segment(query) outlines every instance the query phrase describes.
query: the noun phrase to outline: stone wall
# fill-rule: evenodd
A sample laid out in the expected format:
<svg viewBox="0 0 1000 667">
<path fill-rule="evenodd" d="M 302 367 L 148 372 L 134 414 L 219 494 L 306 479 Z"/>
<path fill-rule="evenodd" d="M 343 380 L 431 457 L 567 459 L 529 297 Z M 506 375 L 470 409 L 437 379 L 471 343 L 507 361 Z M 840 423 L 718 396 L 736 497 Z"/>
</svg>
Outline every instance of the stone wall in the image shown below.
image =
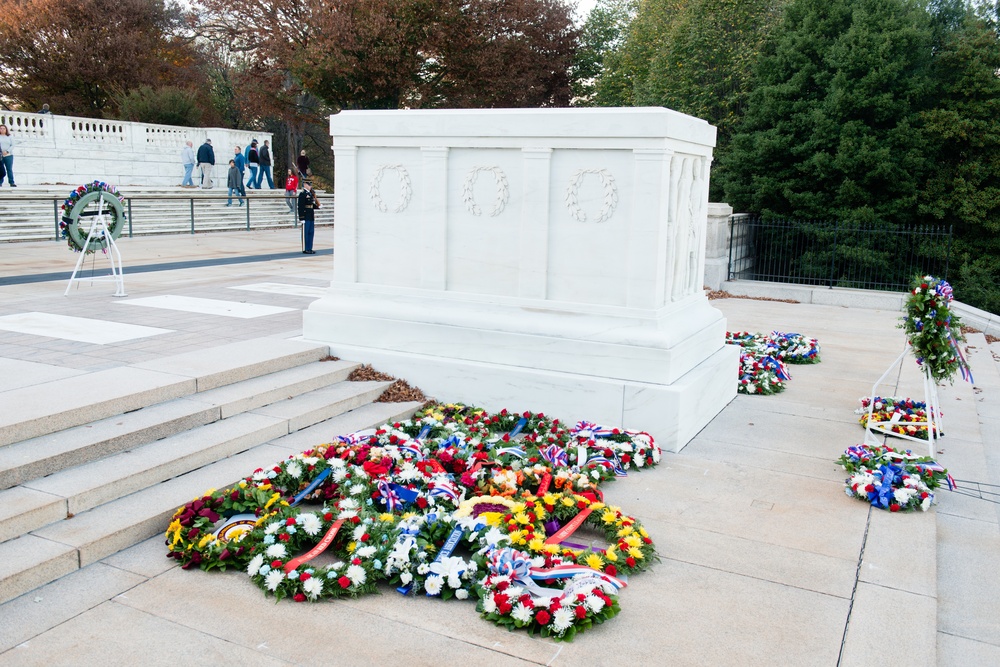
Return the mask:
<svg viewBox="0 0 1000 667">
<path fill-rule="evenodd" d="M 270 133 L 232 130 L 219 128 L 194 128 L 54 115 L 0 111 L 0 124 L 6 124 L 14 138 L 14 174 L 16 184 L 77 184 L 96 179 L 119 185 L 167 186 L 180 184 L 183 176 L 180 154 L 186 140 L 192 140 L 196 151 L 206 138 L 211 138 L 216 157 L 215 180 L 224 179 L 236 145 L 243 147 L 252 139 L 274 141 Z"/>
</svg>

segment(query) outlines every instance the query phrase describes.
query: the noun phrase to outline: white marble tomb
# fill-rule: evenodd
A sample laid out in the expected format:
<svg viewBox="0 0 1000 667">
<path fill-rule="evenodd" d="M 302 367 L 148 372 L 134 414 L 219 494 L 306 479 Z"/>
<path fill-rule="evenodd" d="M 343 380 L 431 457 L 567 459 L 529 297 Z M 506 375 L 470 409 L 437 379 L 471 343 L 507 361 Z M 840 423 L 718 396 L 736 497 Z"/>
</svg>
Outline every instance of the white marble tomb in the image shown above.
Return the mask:
<svg viewBox="0 0 1000 667">
<path fill-rule="evenodd" d="M 735 396 L 739 350 L 724 344 L 726 320 L 708 301 L 703 291 L 709 170 L 716 129 L 702 120 L 662 108 L 590 109 L 347 111 L 330 117 L 336 162 L 335 257 L 331 288 L 304 313 L 304 338 L 330 344 L 334 353 L 406 379 L 440 401 L 461 401 L 489 408 L 542 411 L 567 420 L 585 420 L 651 432 L 665 449 L 679 450 Z"/>
</svg>

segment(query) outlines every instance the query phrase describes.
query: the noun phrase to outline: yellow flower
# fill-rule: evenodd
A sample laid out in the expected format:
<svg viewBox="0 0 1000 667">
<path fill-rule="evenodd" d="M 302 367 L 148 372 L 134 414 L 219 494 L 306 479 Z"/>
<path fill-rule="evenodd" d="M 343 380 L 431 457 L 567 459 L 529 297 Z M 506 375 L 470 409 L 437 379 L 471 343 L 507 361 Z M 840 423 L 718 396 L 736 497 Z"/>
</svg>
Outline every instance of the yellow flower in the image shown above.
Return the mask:
<svg viewBox="0 0 1000 667">
<path fill-rule="evenodd" d="M 603 503 L 599 502 L 594 502 L 590 504 L 590 508 L 594 511 L 600 510 L 606 506 Z"/>
<path fill-rule="evenodd" d="M 571 507 L 572 507 L 576 504 L 574 500 L 573 499 L 568 497 L 564 497 L 561 502 L 564 506 Z"/>
<path fill-rule="evenodd" d="M 404 513 L 401 518 L 401 520 L 407 520 L 415 518 L 415 517 L 419 515 L 415 512 L 411 511 Z"/>
<path fill-rule="evenodd" d="M 511 532 L 509 536 L 512 543 L 522 545 L 526 544 L 527 531 L 521 530 L 517 530 Z"/>
<path fill-rule="evenodd" d="M 644 557 L 640 548 L 632 546 L 628 550 L 628 554 L 634 558 L 638 560 L 639 559 L 643 559 Z"/>
<path fill-rule="evenodd" d="M 535 514 L 537 519 L 541 521 L 545 520 L 548 514 L 544 508 L 539 503 L 533 510 Z"/>
<path fill-rule="evenodd" d="M 351 541 L 347 546 L 347 550 L 349 553 L 353 553 L 357 547 L 357 543 L 355 541 Z"/>
<path fill-rule="evenodd" d="M 477 516 L 477 519 L 483 520 L 488 525 L 498 527 L 501 523 L 503 515 L 498 512 L 485 512 Z"/>
<path fill-rule="evenodd" d="M 618 562 L 618 557 L 615 551 L 614 546 L 607 548 L 605 555 L 605 559 L 610 562 Z"/>
<path fill-rule="evenodd" d="M 432 544 L 427 544 L 425 548 L 425 550 L 429 553 L 434 553 L 437 549 L 436 545 Z"/>
<path fill-rule="evenodd" d="M 592 553 L 587 556 L 585 563 L 586 565 L 596 570 L 602 570 L 604 565 L 604 561 L 597 553 Z"/>
<path fill-rule="evenodd" d="M 528 544 L 529 549 L 535 552 L 541 552 L 545 550 L 545 544 L 543 539 L 536 537 L 531 540 Z"/>
<path fill-rule="evenodd" d="M 242 489 L 246 489 L 247 485 L 246 481 L 242 481 L 240 482 L 239 483 L 239 488 Z"/>
<path fill-rule="evenodd" d="M 198 548 L 202 549 L 208 544 L 212 542 L 215 538 L 213 534 L 207 532 L 201 539 L 198 544 Z"/>
<path fill-rule="evenodd" d="M 530 522 L 525 512 L 518 512 L 514 517 L 515 521 L 523 525 L 526 525 Z"/>
<path fill-rule="evenodd" d="M 274 493 L 265 504 L 264 509 L 268 509 L 276 502 L 281 498 L 281 493 Z"/>
<path fill-rule="evenodd" d="M 546 493 L 542 498 L 542 502 L 547 505 L 555 505 L 557 500 L 556 496 L 550 493 Z"/>
<path fill-rule="evenodd" d="M 648 538 L 649 536 L 646 530 L 642 527 L 641 527 L 637 530 L 639 530 L 639 534 L 644 538 Z"/>
<path fill-rule="evenodd" d="M 614 512 L 606 508 L 602 515 L 602 521 L 606 524 L 612 524 L 616 522 L 617 518 Z"/>
<path fill-rule="evenodd" d="M 389 513 L 383 513 L 378 516 L 380 521 L 389 523 L 393 522 L 395 518 L 393 514 Z"/>
<path fill-rule="evenodd" d="M 618 531 L 617 534 L 618 537 L 624 537 L 634 533 L 634 529 L 630 526 L 625 526 Z"/>
<path fill-rule="evenodd" d="M 631 534 L 624 537 L 624 542 L 631 547 L 641 547 L 642 542 L 641 538 L 635 534 Z"/>
</svg>

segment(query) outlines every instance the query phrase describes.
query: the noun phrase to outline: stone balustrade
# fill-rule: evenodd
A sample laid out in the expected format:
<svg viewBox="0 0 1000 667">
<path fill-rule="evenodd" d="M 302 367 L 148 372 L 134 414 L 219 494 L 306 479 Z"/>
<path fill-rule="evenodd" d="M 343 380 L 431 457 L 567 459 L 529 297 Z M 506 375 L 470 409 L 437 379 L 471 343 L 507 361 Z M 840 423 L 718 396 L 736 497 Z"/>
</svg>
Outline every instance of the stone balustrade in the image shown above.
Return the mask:
<svg viewBox="0 0 1000 667">
<path fill-rule="evenodd" d="M 243 147 L 254 138 L 261 142 L 272 139 L 271 133 L 217 128 L 196 128 L 46 114 L 0 111 L 0 124 L 6 124 L 14 138 L 14 181 L 19 184 L 76 184 L 97 179 L 120 185 L 162 186 L 179 185 L 183 175 L 180 153 L 186 141 L 192 141 L 196 151 L 206 138 L 211 138 L 217 163 L 213 172 L 217 185 L 224 185 L 229 160 L 237 145 Z"/>
</svg>

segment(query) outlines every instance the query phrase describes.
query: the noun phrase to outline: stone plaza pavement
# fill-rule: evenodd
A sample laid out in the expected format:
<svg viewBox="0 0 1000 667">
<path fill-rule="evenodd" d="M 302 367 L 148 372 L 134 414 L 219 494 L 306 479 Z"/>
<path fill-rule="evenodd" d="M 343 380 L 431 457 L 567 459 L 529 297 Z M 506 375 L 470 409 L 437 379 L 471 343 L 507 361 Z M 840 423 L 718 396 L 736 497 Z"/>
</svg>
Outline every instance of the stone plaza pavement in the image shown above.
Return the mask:
<svg viewBox="0 0 1000 667">
<path fill-rule="evenodd" d="M 794 367 L 786 392 L 772 397 L 738 396 L 680 454 L 665 454 L 660 466 L 606 485 L 606 499 L 641 520 L 656 542 L 662 560 L 621 591 L 621 615 L 565 644 L 508 632 L 478 618 L 474 603 L 407 598 L 384 586 L 381 595 L 318 604 L 274 603 L 238 572 L 183 571 L 166 558 L 162 537 L 153 538 L 0 605 L 0 665 L 379 665 L 393 663 L 433 665 L 1000 665 L 1000 515 L 997 504 L 941 490 L 937 507 L 926 513 L 898 515 L 871 509 L 843 493 L 844 472 L 833 461 L 864 436 L 853 409 L 904 347 L 894 311 L 733 299 L 712 302 L 727 316 L 730 330 L 801 332 L 821 340 L 822 363 Z M 82 283 L 64 298 L 65 282 L 44 279 L 71 270 L 76 257 L 58 242 L 0 245 L 0 317 L 33 311 L 173 329 L 172 334 L 97 348 L 57 338 L 0 330 L 0 363 L 18 360 L 45 364 L 55 377 L 253 338 L 296 335 L 309 297 L 280 286 L 324 287 L 332 270 L 332 255 L 301 256 L 297 231 L 122 239 L 128 299 L 114 299 L 112 283 Z M 946 432 L 937 457 L 957 479 L 1000 485 L 1000 348 L 973 334 L 967 347 L 977 384 L 958 382 L 941 390 Z M 125 306 L 127 300 L 167 295 L 282 306 L 292 310 L 222 328 L 214 315 Z M 909 357 L 880 394 L 920 397 L 919 374 Z M 335 436 L 320 424 L 301 433 L 320 444 Z M 438 396 L 442 399 L 475 403 L 476 396 Z M 239 290 L 242 285 L 279 285 L 263 291 Z"/>
</svg>

